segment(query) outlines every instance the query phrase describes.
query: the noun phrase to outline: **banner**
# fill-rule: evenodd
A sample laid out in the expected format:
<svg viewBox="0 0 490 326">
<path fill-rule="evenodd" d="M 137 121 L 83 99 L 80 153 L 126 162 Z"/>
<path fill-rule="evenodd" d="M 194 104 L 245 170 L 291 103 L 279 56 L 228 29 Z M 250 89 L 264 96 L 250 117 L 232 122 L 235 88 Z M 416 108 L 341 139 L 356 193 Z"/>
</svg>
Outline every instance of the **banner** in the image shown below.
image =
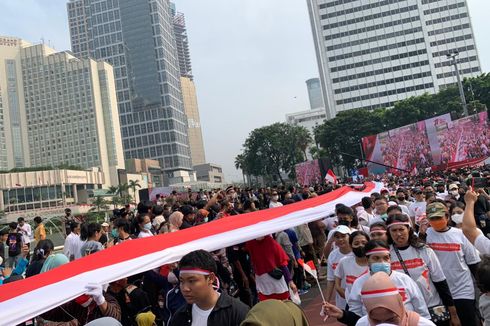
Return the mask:
<svg viewBox="0 0 490 326">
<path fill-rule="evenodd" d="M 170 263 L 178 261 L 187 253 L 199 249 L 211 251 L 231 246 L 283 230 L 326 217 L 334 212 L 336 203 L 342 203 L 349 206 L 359 203 L 364 196 L 368 196 L 373 192 L 379 192 L 383 187 L 382 183 L 366 183 L 366 189 L 358 192 L 346 186 L 327 194 L 281 207 L 234 216 L 230 216 L 188 229 L 166 234 L 124 242 L 118 245 L 74 261 L 45 273 L 22 280 L 2 285 L 0 293 L 0 325 L 16 325 L 76 298 L 86 292 L 85 286 L 89 283 L 105 284 Z"/>
<path fill-rule="evenodd" d="M 366 159 L 375 162 L 367 164 L 370 174 L 380 174 L 386 172 L 396 173 L 400 170 L 409 171 L 422 171 L 428 168 L 439 170 L 442 166 L 446 166 L 456 162 L 470 162 L 475 159 L 488 157 L 490 144 L 488 117 L 487 112 L 477 114 L 454 121 L 451 120 L 450 114 L 446 114 L 432 118 L 374 135 L 365 137 L 361 140 Z M 393 168 L 385 167 L 376 163 L 384 164 Z"/>
</svg>

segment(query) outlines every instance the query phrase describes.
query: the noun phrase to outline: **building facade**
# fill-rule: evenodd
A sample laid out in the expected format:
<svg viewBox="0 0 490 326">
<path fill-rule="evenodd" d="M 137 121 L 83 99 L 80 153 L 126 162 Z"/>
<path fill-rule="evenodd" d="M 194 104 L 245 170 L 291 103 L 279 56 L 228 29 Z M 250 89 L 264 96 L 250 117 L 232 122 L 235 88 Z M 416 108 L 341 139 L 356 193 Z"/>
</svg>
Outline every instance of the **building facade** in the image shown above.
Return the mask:
<svg viewBox="0 0 490 326">
<path fill-rule="evenodd" d="M 202 164 L 194 166 L 194 170 L 196 171 L 197 179 L 198 182 L 206 182 L 218 184 L 223 184 L 225 181 L 221 166 L 215 164 L 209 163 L 205 163 L 207 164 Z"/>
<path fill-rule="evenodd" d="M 196 90 L 194 82 L 190 77 L 181 77 L 181 85 L 184 107 L 187 119 L 188 127 L 189 147 L 190 145 L 191 158 L 193 165 L 203 164 L 206 162 L 203 138 L 199 113 Z"/>
<path fill-rule="evenodd" d="M 88 203 L 87 190 L 100 189 L 106 182 L 104 173 L 97 171 L 57 170 L 44 170 L 42 171 L 37 171 L 10 173 L 4 173 L 0 174 L 0 209 L 7 214 L 14 214 L 18 213 L 22 215 L 27 211 L 37 211 L 37 215 L 43 210 L 57 208 L 62 209 L 67 206 L 77 204 Z"/>
<path fill-rule="evenodd" d="M 322 92 L 320 80 L 319 78 L 312 78 L 306 81 L 307 87 L 310 106 L 312 110 L 319 108 L 324 108 L 325 106 L 324 107 Z"/>
<path fill-rule="evenodd" d="M 184 14 L 176 11 L 175 4 L 171 3 L 171 9 L 179 63 L 179 67 L 181 78 L 181 87 L 183 100 L 184 110 L 187 118 L 189 143 L 192 163 L 194 165 L 204 164 L 206 160 L 200 120 L 196 89 L 193 79 L 192 69 L 187 31 Z"/>
<path fill-rule="evenodd" d="M 140 158 L 157 159 L 171 179 L 174 175 L 191 175 L 192 164 L 190 154 L 186 118 L 181 94 L 179 61 L 173 28 L 171 8 L 168 0 L 70 0 L 67 5 L 72 49 L 76 56 L 89 57 L 109 62 L 114 68 L 118 104 L 125 159 Z"/>
<path fill-rule="evenodd" d="M 481 70 L 466 0 L 394 0 L 372 1 L 350 0 L 308 0 L 308 5 L 324 100 L 328 119 L 333 118 L 340 111 L 359 108 L 370 109 L 393 106 L 396 101 L 425 93 L 435 93 L 441 88 L 456 82 L 454 67 L 450 65 L 445 55 L 456 50 L 459 54 L 459 69 L 462 77 L 477 76 Z"/>
<path fill-rule="evenodd" d="M 0 169 L 7 170 L 14 168 L 71 165 L 87 168 L 98 168 L 109 176 L 119 168 L 123 168 L 124 164 L 113 71 L 110 65 L 90 59 L 78 59 L 66 52 L 57 52 L 42 44 L 32 45 L 20 39 L 11 37 L 0 37 L 0 95 L 3 112 L 1 141 L 0 156 Z M 116 182 L 109 177 L 107 183 Z"/>
</svg>

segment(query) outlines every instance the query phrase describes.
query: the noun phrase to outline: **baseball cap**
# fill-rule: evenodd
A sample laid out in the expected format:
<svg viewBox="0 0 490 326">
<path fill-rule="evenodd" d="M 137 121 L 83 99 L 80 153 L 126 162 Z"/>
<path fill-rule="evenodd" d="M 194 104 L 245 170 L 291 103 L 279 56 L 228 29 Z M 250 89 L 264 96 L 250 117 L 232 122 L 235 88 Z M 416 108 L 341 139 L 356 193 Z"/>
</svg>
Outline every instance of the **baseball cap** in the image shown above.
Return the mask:
<svg viewBox="0 0 490 326">
<path fill-rule="evenodd" d="M 351 232 L 350 228 L 344 225 L 338 225 L 333 231 L 333 235 L 338 232 L 344 234 L 350 234 Z"/>
<path fill-rule="evenodd" d="M 419 194 L 423 193 L 422 189 L 418 188 L 414 188 L 413 191 L 414 194 Z"/>
<path fill-rule="evenodd" d="M 109 224 L 106 222 L 105 222 L 100 225 L 104 227 L 109 227 Z"/>
<path fill-rule="evenodd" d="M 428 204 L 426 210 L 426 214 L 428 219 L 439 217 L 443 217 L 447 215 L 448 211 L 447 207 L 442 203 L 438 202 L 434 202 L 430 204 Z"/>
<path fill-rule="evenodd" d="M 449 187 L 449 190 L 455 190 L 456 189 L 457 190 L 459 188 L 458 185 L 457 185 L 453 183 L 453 185 L 452 183 Z"/>
</svg>

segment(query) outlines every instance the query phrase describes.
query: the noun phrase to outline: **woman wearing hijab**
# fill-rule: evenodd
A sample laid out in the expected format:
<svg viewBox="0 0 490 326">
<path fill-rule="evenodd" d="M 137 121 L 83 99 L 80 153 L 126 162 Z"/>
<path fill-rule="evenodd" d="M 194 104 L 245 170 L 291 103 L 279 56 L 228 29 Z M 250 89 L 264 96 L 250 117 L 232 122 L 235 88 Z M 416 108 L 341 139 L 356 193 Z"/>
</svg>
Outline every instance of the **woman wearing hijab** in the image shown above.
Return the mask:
<svg viewBox="0 0 490 326">
<path fill-rule="evenodd" d="M 270 326 L 284 326 L 288 325 L 303 326 L 308 326 L 309 324 L 307 319 L 302 309 L 291 301 L 282 301 L 272 299 L 257 303 L 248 313 L 245 320 L 239 326 L 261 326 L 265 325 Z"/>
<path fill-rule="evenodd" d="M 174 211 L 169 217 L 169 232 L 174 232 L 179 231 L 181 226 L 183 222 L 183 214 L 179 211 Z"/>
<path fill-rule="evenodd" d="M 383 272 L 377 272 L 370 277 L 364 284 L 362 288 L 361 295 L 362 301 L 367 311 L 367 315 L 359 319 L 355 326 L 367 326 L 385 324 L 390 324 L 402 326 L 435 326 L 430 320 L 424 318 L 417 313 L 406 309 L 401 296 L 396 285 L 394 284 L 389 275 Z"/>
<path fill-rule="evenodd" d="M 289 298 L 289 293 L 288 284 L 293 292 L 297 292 L 297 288 L 291 278 L 288 267 L 288 262 L 289 258 L 280 245 L 269 235 L 267 236 L 258 238 L 247 242 L 245 247 L 250 256 L 255 273 L 255 278 L 259 301 L 263 301 L 269 299 L 285 300 Z"/>
</svg>

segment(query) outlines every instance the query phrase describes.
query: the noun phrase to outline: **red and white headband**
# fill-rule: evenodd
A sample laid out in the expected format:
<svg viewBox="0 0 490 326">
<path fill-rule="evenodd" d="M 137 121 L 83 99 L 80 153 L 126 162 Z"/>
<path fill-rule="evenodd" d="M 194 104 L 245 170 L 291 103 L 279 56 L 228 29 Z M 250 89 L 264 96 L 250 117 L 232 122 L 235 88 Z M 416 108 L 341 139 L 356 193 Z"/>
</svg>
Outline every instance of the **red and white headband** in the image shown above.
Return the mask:
<svg viewBox="0 0 490 326">
<path fill-rule="evenodd" d="M 384 253 L 388 253 L 389 255 L 390 251 L 388 249 L 381 247 L 376 247 L 366 252 L 366 256 L 374 254 Z"/>
<path fill-rule="evenodd" d="M 398 288 L 397 290 L 396 286 L 395 288 L 389 288 L 376 290 L 366 291 L 361 291 L 361 295 L 362 299 L 379 298 L 379 297 L 394 296 L 399 294 Z"/>
<path fill-rule="evenodd" d="M 384 228 L 380 227 L 375 227 L 371 229 L 370 232 L 370 233 L 377 232 L 385 233 L 387 232 Z"/>
<path fill-rule="evenodd" d="M 393 226 L 402 225 L 410 227 L 411 226 L 409 222 L 395 221 L 391 223 L 386 227 L 389 228 Z"/>
<path fill-rule="evenodd" d="M 212 272 L 207 270 L 196 268 L 182 268 L 184 269 L 180 269 L 180 274 L 193 274 L 204 275 L 206 276 L 211 274 Z"/>
</svg>

